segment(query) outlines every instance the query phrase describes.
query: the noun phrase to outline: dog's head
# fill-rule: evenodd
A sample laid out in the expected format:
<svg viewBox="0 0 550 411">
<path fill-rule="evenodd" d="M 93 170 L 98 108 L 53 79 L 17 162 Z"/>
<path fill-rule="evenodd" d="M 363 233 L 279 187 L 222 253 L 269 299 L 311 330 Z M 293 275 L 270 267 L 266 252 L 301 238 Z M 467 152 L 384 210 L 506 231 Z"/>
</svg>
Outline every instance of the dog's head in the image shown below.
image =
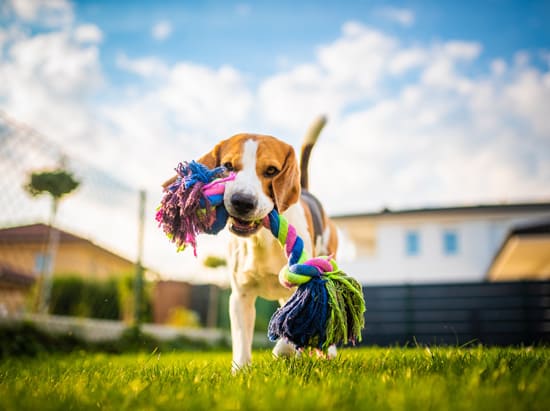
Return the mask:
<svg viewBox="0 0 550 411">
<path fill-rule="evenodd" d="M 275 207 L 279 213 L 284 212 L 287 208 L 298 201 L 300 196 L 300 176 L 294 150 L 291 146 L 271 136 L 248 134 L 238 134 L 217 144 L 211 151 L 196 160 L 210 168 L 222 166 L 236 173 L 236 178 L 226 184 L 224 196 L 224 204 L 230 216 L 228 225 L 231 232 L 240 236 L 248 236 L 254 234 L 260 229 L 262 219 Z"/>
<path fill-rule="evenodd" d="M 252 235 L 259 230 L 263 218 L 275 207 L 279 213 L 284 212 L 288 207 L 298 201 L 300 193 L 299 171 L 294 151 L 291 146 L 271 136 L 244 134 L 238 134 L 217 144 L 215 148 L 197 160 L 210 168 L 221 165 L 236 173 L 236 179 L 226 184 L 224 199 L 224 204 L 230 216 L 229 225 L 230 231 L 237 235 L 244 236 Z"/>
</svg>

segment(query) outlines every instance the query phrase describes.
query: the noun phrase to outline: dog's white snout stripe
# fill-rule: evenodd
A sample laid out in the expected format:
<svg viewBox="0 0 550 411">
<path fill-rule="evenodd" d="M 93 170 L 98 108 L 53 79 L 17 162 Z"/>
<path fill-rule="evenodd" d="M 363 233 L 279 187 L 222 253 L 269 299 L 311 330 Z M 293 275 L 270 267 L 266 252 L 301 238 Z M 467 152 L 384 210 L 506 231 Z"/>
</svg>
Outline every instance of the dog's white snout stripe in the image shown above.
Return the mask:
<svg viewBox="0 0 550 411">
<path fill-rule="evenodd" d="M 243 144 L 242 163 L 242 169 L 237 174 L 235 180 L 226 184 L 224 204 L 230 214 L 239 214 L 243 215 L 243 209 L 239 210 L 239 205 L 232 202 L 235 196 L 244 198 L 246 197 L 254 203 L 252 207 L 247 213 L 247 217 L 251 219 L 261 219 L 270 212 L 274 205 L 272 200 L 263 191 L 262 185 L 256 171 L 257 159 L 258 142 L 253 140 L 248 140 Z"/>
</svg>

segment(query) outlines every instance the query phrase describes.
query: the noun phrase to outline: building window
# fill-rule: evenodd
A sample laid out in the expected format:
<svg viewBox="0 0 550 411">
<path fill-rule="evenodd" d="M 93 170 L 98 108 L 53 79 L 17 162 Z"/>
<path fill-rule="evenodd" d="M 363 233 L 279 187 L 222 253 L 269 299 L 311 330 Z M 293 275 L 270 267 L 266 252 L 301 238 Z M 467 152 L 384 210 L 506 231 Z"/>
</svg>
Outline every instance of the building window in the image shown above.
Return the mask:
<svg viewBox="0 0 550 411">
<path fill-rule="evenodd" d="M 50 260 L 48 255 L 42 253 L 38 253 L 36 254 L 35 255 L 35 259 L 34 272 L 38 274 L 42 273 L 43 271 L 47 271 L 49 268 L 49 262 Z"/>
<path fill-rule="evenodd" d="M 445 230 L 443 233 L 443 250 L 445 255 L 454 255 L 458 254 L 458 236 L 455 230 Z"/>
<path fill-rule="evenodd" d="M 418 232 L 416 231 L 411 230 L 406 232 L 405 241 L 405 245 L 406 255 L 409 256 L 415 256 L 419 254 L 420 252 L 420 237 Z"/>
</svg>

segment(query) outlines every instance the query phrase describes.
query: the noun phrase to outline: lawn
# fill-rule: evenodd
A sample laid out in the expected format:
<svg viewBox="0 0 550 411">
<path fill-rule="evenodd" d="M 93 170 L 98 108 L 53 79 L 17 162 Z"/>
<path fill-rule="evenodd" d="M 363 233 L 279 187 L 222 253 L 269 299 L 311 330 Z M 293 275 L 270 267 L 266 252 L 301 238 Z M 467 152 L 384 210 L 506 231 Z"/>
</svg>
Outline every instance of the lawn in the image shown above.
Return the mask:
<svg viewBox="0 0 550 411">
<path fill-rule="evenodd" d="M 370 348 L 341 350 L 339 357 L 331 361 L 305 357 L 288 360 L 274 360 L 268 351 L 254 352 L 254 366 L 233 377 L 230 372 L 230 354 L 226 352 L 208 353 L 186 352 L 177 353 L 118 355 L 79 353 L 28 358 L 9 358 L 0 363 L 0 410 L 84 410 L 91 409 L 114 410 L 286 410 L 370 410 L 550 410 L 550 348 L 419 348 Z"/>
</svg>

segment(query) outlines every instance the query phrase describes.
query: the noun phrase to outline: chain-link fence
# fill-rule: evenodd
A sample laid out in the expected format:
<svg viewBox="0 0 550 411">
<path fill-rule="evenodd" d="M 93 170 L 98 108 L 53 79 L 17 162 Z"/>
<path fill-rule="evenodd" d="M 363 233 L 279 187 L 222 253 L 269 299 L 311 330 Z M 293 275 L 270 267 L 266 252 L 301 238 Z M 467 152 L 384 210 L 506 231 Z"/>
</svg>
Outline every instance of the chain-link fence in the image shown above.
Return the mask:
<svg viewBox="0 0 550 411">
<path fill-rule="evenodd" d="M 137 241 L 125 242 L 125 237 L 137 238 L 138 224 L 138 190 L 78 158 L 67 153 L 65 149 L 33 129 L 0 112 L 0 245 L 0 316 L 40 310 L 61 314 L 90 316 L 102 318 L 131 318 L 132 282 L 135 271 Z M 65 196 L 59 196 L 52 187 L 61 171 L 79 186 Z M 32 196 L 31 191 L 36 194 L 42 190 L 42 195 Z M 29 185 L 33 185 L 34 190 L 29 190 Z"/>
</svg>

